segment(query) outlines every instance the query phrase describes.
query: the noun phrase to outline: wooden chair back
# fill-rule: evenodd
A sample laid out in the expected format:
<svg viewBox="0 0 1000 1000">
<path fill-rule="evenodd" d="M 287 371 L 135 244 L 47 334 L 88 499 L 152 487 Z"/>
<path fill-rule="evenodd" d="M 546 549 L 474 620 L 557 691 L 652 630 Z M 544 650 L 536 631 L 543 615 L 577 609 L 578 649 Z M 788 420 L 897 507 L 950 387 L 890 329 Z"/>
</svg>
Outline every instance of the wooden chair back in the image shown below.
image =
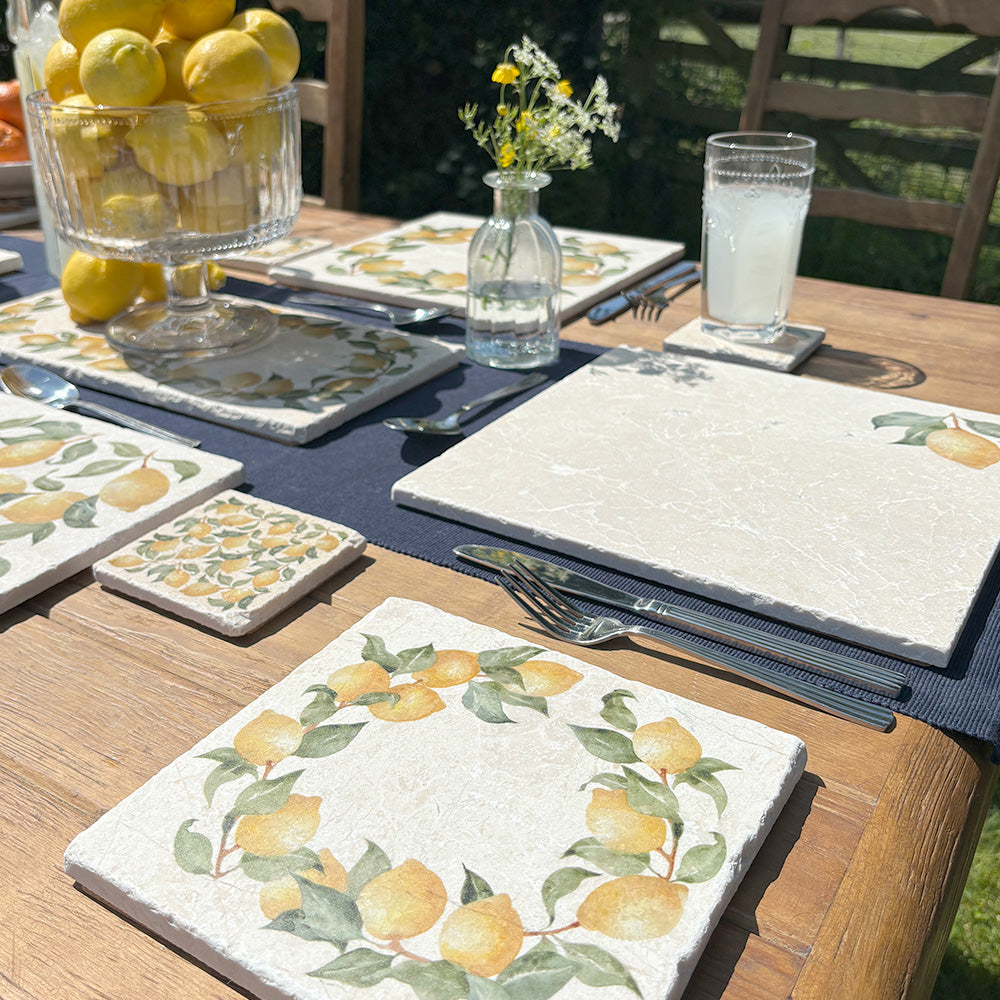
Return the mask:
<svg viewBox="0 0 1000 1000">
<path fill-rule="evenodd" d="M 326 23 L 325 80 L 295 79 L 299 92 L 302 121 L 320 124 L 323 128 L 322 200 L 325 207 L 354 210 L 360 208 L 360 175 L 365 29 L 365 0 L 275 0 L 273 6 L 279 11 L 296 10 L 306 21 Z"/>
<path fill-rule="evenodd" d="M 786 52 L 793 28 L 833 22 L 843 26 L 867 14 L 884 34 L 901 17 L 884 9 L 895 5 L 883 0 L 763 0 L 759 41 L 752 61 L 744 110 L 739 124 L 742 131 L 768 129 L 806 131 L 818 140 L 818 159 L 846 185 L 841 187 L 814 186 L 810 215 L 845 218 L 895 228 L 929 231 L 951 237 L 951 246 L 941 290 L 943 297 L 966 298 L 970 291 L 1000 173 L 1000 75 L 966 73 L 966 67 L 1000 50 L 1000 0 L 906 0 L 905 8 L 925 16 L 937 30 L 960 27 L 975 38 L 950 53 L 916 70 L 866 66 L 839 59 L 797 60 Z M 899 149 L 902 160 L 941 163 L 948 141 L 940 136 L 963 135 L 968 173 L 961 202 L 925 197 L 910 199 L 883 192 L 860 158 L 847 152 Z M 896 126 L 908 131 L 901 140 Z"/>
</svg>

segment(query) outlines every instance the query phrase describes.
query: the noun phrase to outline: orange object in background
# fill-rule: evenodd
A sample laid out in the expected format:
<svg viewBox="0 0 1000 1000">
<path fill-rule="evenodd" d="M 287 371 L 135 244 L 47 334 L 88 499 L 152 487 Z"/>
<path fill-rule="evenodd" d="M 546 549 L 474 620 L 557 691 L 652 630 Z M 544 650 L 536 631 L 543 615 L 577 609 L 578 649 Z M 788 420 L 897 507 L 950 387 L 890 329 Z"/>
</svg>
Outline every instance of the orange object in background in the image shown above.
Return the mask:
<svg viewBox="0 0 1000 1000">
<path fill-rule="evenodd" d="M 0 81 L 0 163 L 26 162 L 30 158 L 24 131 L 25 126 L 20 98 L 20 88 L 18 80 Z"/>
</svg>

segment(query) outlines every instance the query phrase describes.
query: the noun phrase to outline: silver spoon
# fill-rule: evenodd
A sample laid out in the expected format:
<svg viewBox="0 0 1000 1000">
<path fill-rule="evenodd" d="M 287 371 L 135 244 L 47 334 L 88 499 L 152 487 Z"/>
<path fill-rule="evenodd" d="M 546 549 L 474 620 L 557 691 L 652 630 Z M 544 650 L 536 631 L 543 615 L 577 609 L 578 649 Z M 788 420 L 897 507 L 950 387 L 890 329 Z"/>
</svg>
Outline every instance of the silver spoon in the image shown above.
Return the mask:
<svg viewBox="0 0 1000 1000">
<path fill-rule="evenodd" d="M 0 369 L 0 388 L 9 394 L 47 404 L 57 408 L 71 407 L 90 412 L 123 426 L 192 447 L 199 447 L 200 441 L 166 430 L 93 402 L 81 400 L 77 387 L 60 376 L 39 366 L 27 364 L 14 364 Z"/>
<path fill-rule="evenodd" d="M 404 326 L 422 323 L 452 315 L 456 312 L 456 308 L 444 306 L 438 307 L 405 308 L 318 292 L 314 293 L 305 292 L 292 294 L 284 301 L 287 305 L 321 306 L 361 314 L 373 312 L 385 316 L 395 325 Z"/>
<path fill-rule="evenodd" d="M 382 423 L 387 427 L 394 430 L 411 433 L 422 433 L 444 435 L 456 435 L 462 432 L 459 423 L 459 418 L 470 410 L 519 393 L 540 384 L 546 380 L 547 376 L 539 371 L 523 379 L 465 403 L 451 414 L 441 418 L 432 419 L 408 417 L 392 417 L 384 419 Z"/>
</svg>

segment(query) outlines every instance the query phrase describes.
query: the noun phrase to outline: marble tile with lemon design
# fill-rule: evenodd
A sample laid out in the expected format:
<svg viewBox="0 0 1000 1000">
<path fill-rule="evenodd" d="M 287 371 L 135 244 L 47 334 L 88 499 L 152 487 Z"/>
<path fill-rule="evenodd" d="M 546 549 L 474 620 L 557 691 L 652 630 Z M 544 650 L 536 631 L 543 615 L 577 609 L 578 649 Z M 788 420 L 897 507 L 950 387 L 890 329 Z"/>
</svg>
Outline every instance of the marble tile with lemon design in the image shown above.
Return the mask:
<svg viewBox="0 0 1000 1000">
<path fill-rule="evenodd" d="M 105 342 L 102 325 L 74 323 L 59 291 L 49 291 L 0 306 L 0 360 L 9 363 L 26 361 L 53 369 L 78 384 L 145 401 L 296 444 L 303 444 L 405 391 L 457 365 L 464 354 L 462 346 L 424 335 L 411 335 L 382 326 L 351 322 L 274 307 L 280 330 L 274 339 L 255 351 L 213 359 L 150 362 L 122 356 Z"/>
<path fill-rule="evenodd" d="M 141 537 L 95 565 L 94 575 L 104 586 L 131 595 L 227 635 L 246 635 L 362 554 L 366 539 L 348 527 L 229 489 Z"/>
<path fill-rule="evenodd" d="M 283 997 L 305 1000 L 334 996 L 359 1000 L 582 1000 L 678 1000 L 704 945 L 805 767 L 805 748 L 797 738 L 696 703 L 414 600 L 391 597 L 185 753 L 76 838 L 66 853 L 66 872 L 88 890 L 156 933 L 197 954 L 217 972 L 255 996 L 281 981 Z"/>
<path fill-rule="evenodd" d="M 433 214 L 350 244 L 318 251 L 272 268 L 269 273 L 284 283 L 401 304 L 447 304 L 464 313 L 468 246 L 482 219 L 474 216 L 442 212 Z M 561 320 L 583 313 L 589 305 L 636 281 L 684 253 L 684 244 L 622 235 L 612 235 L 554 227 L 562 249 L 563 266 Z"/>
</svg>

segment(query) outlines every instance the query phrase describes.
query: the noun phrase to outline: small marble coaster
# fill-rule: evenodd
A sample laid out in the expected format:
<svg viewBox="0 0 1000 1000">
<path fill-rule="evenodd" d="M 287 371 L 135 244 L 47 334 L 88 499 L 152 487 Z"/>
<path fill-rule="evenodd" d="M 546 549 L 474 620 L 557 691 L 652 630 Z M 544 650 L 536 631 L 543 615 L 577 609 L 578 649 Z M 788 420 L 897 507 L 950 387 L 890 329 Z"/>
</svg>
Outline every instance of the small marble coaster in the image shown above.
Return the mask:
<svg viewBox="0 0 1000 1000">
<path fill-rule="evenodd" d="M 272 267 L 281 266 L 309 253 L 317 252 L 331 246 L 331 241 L 305 237 L 287 237 L 255 249 L 220 259 L 219 263 L 223 265 L 231 265 L 240 269 L 257 271 L 265 273 Z"/>
<path fill-rule="evenodd" d="M 23 269 L 23 260 L 20 254 L 14 251 L 0 249 L 0 275 L 14 271 L 18 271 Z"/>
<path fill-rule="evenodd" d="M 823 328 L 798 324 L 788 324 L 783 336 L 771 344 L 758 344 L 733 341 L 706 333 L 702 330 L 700 318 L 695 318 L 669 335 L 663 342 L 663 349 L 667 351 L 770 368 L 786 372 L 793 370 L 821 345 L 825 332 Z"/>
<path fill-rule="evenodd" d="M 357 558 L 365 549 L 366 539 L 351 528 L 228 489 L 119 550 L 95 565 L 94 577 L 106 587 L 137 598 L 229 636 L 245 635 L 279 613 L 325 579 Z"/>
</svg>

